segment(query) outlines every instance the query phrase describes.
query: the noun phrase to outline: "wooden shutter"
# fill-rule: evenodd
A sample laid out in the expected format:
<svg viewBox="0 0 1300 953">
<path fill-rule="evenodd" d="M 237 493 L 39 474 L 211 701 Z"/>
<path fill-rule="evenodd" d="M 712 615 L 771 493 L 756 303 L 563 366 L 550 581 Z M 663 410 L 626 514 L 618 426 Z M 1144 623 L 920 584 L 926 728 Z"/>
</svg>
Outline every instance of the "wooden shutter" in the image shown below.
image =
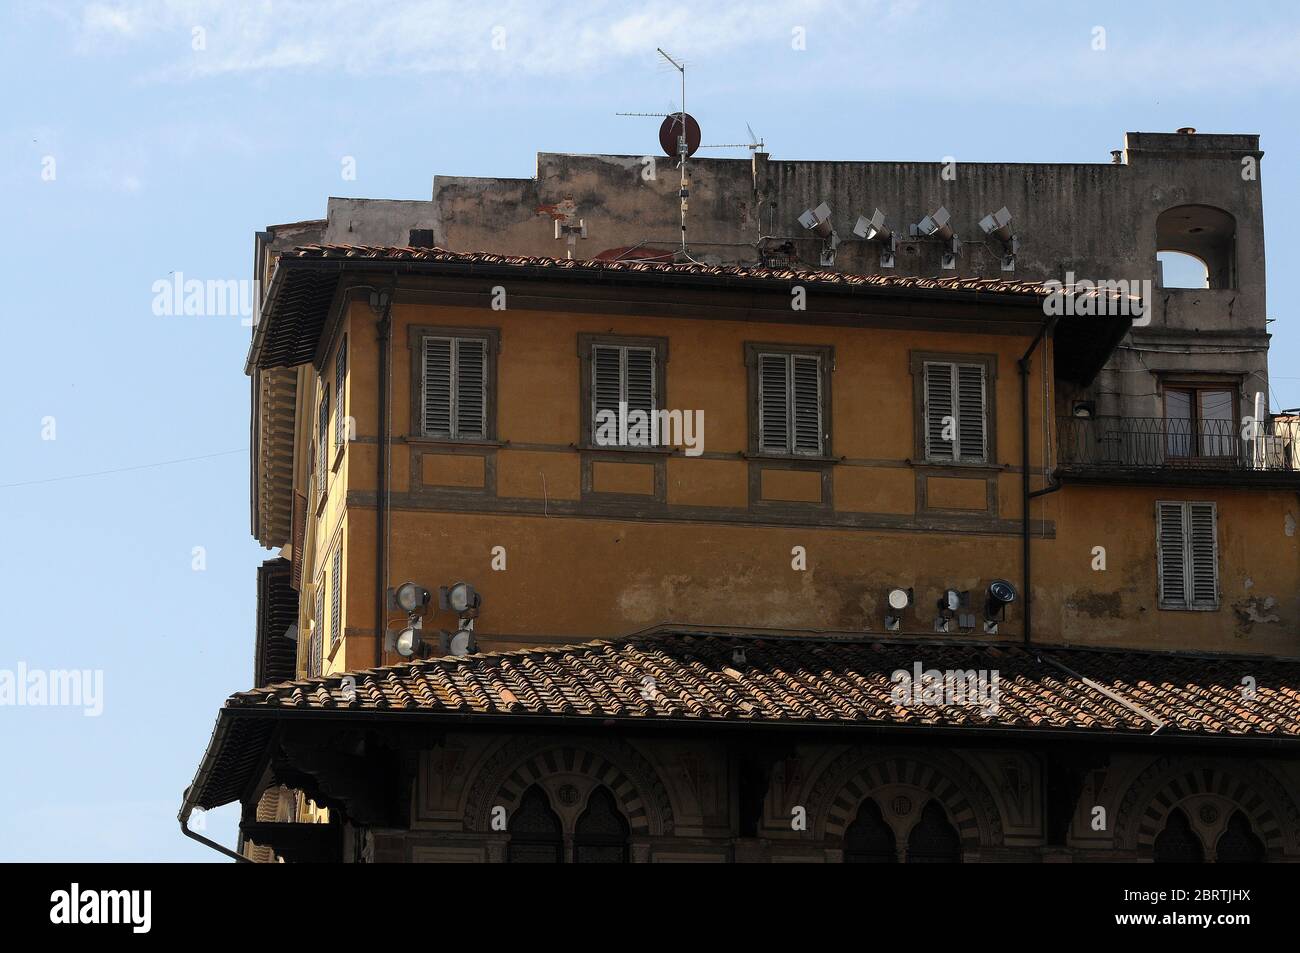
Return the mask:
<svg viewBox="0 0 1300 953">
<path fill-rule="evenodd" d="M 982 365 L 958 364 L 957 369 L 957 389 L 958 403 L 957 422 L 958 452 L 962 460 L 983 462 L 986 458 L 986 419 L 985 370 Z"/>
<path fill-rule="evenodd" d="M 1218 602 L 1216 513 L 1214 503 L 1187 503 L 1186 508 L 1187 513 L 1189 566 L 1187 575 L 1190 583 L 1190 605 L 1196 608 L 1216 608 Z"/>
<path fill-rule="evenodd" d="M 782 454 L 789 453 L 790 441 L 789 356 L 782 354 L 760 354 L 758 371 L 759 405 L 759 447 L 761 451 Z"/>
<path fill-rule="evenodd" d="M 291 586 L 296 590 L 300 590 L 302 586 L 303 548 L 305 541 L 305 535 L 307 515 L 307 499 L 303 494 L 295 493 L 293 510 L 292 557 Z"/>
<path fill-rule="evenodd" d="M 1167 608 L 1187 608 L 1185 561 L 1186 541 L 1183 506 L 1178 503 L 1159 503 L 1157 533 L 1158 567 L 1160 606 Z"/>
<path fill-rule="evenodd" d="M 421 394 L 422 418 L 422 433 L 427 436 L 452 437 L 452 339 L 443 337 L 425 337 L 423 341 L 423 368 Z"/>
<path fill-rule="evenodd" d="M 324 613 L 325 587 L 328 580 L 323 572 L 316 584 L 314 596 L 314 615 L 310 638 L 308 642 L 308 656 L 306 666 L 307 676 L 313 677 L 319 674 L 321 666 L 322 650 L 321 636 L 325 626 Z"/>
<path fill-rule="evenodd" d="M 487 343 L 483 338 L 462 338 L 454 340 L 456 360 L 454 366 L 456 406 L 454 437 L 466 439 L 486 439 L 486 399 Z"/>
<path fill-rule="evenodd" d="M 342 545 L 341 540 L 333 555 L 330 574 L 331 580 L 331 607 L 330 622 L 331 648 L 336 644 L 342 636 L 341 623 L 342 563 Z"/>
<path fill-rule="evenodd" d="M 335 363 L 335 415 L 334 442 L 336 447 L 341 447 L 345 441 L 345 388 L 347 357 L 347 340 L 346 335 L 340 344 Z"/>
<path fill-rule="evenodd" d="M 326 476 L 328 469 L 329 424 L 329 413 L 330 407 L 329 392 L 322 393 L 319 409 L 317 444 L 317 493 L 324 494 L 326 485 Z"/>
<path fill-rule="evenodd" d="M 955 427 L 956 415 L 954 404 L 954 364 L 927 362 L 924 367 L 925 456 L 931 460 L 953 460 L 955 455 L 956 441 L 944 439 L 945 419 L 950 417 Z"/>
<path fill-rule="evenodd" d="M 617 418 L 620 412 L 620 405 L 625 403 L 627 415 L 637 410 L 645 413 L 653 431 L 653 413 L 657 406 L 657 367 L 656 352 L 653 347 L 595 344 L 591 348 L 592 442 L 595 443 L 601 413 L 607 411 Z M 632 445 L 645 445 L 654 443 L 653 432 L 647 441 L 636 439 Z"/>
<path fill-rule="evenodd" d="M 801 355 L 791 355 L 791 410 L 794 453 L 818 455 L 822 449 L 821 377 L 820 360 L 817 356 Z"/>
</svg>

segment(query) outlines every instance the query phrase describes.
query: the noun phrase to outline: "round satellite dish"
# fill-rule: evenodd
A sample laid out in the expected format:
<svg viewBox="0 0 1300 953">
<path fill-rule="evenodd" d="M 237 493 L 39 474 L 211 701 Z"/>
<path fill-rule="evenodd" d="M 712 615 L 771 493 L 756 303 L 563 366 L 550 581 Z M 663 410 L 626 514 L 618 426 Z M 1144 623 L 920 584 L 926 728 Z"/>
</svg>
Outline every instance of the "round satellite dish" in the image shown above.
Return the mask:
<svg viewBox="0 0 1300 953">
<path fill-rule="evenodd" d="M 700 146 L 702 140 L 700 126 L 690 114 L 674 113 L 665 117 L 659 131 L 659 139 L 661 147 L 666 155 L 675 159 L 678 155 L 678 140 L 682 127 L 682 117 L 685 116 L 685 134 L 688 157 L 694 154 Z"/>
</svg>

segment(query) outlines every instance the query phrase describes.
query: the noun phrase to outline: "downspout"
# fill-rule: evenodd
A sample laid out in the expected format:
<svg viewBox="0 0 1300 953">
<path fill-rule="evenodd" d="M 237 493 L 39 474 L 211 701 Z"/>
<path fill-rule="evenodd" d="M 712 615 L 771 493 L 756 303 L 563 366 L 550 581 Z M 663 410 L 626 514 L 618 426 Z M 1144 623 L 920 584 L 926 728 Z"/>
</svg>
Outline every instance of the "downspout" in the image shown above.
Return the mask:
<svg viewBox="0 0 1300 953">
<path fill-rule="evenodd" d="M 1032 642 L 1032 583 L 1030 505 L 1031 499 L 1059 489 L 1059 484 L 1031 493 L 1030 488 L 1029 409 L 1029 378 L 1031 357 L 1043 339 L 1051 334 L 1057 319 L 1054 314 L 1045 319 L 1033 341 L 1018 363 L 1021 385 L 1022 491 L 1022 557 L 1023 565 L 1022 586 L 1024 601 L 1024 617 L 1023 642 L 1027 645 Z"/>
<path fill-rule="evenodd" d="M 251 859 L 224 846 L 188 828 L 188 821 L 195 806 L 190 797 L 191 788 L 186 790 L 184 800 L 181 811 L 178 817 L 182 833 L 186 836 L 203 844 L 241 863 L 253 863 Z"/>
<path fill-rule="evenodd" d="M 388 574 L 388 541 L 390 526 L 388 477 L 390 470 L 391 440 L 389 415 L 390 379 L 391 313 L 397 278 L 395 274 L 392 285 L 382 300 L 382 313 L 377 324 L 378 357 L 379 451 L 377 455 L 376 498 L 376 558 L 375 629 L 376 637 L 374 659 L 376 667 L 382 666 L 384 638 L 386 622 L 386 605 Z"/>
</svg>

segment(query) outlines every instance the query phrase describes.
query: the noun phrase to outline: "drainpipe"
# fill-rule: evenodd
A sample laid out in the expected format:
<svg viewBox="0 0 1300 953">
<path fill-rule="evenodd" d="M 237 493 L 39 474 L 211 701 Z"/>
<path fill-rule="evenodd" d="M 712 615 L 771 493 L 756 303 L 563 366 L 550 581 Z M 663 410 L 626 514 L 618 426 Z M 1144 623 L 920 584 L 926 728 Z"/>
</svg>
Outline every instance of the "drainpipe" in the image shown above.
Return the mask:
<svg viewBox="0 0 1300 953">
<path fill-rule="evenodd" d="M 378 358 L 379 451 L 377 455 L 376 496 L 376 565 L 375 624 L 376 640 L 374 658 L 376 668 L 383 664 L 383 644 L 386 621 L 386 601 L 388 574 L 388 539 L 390 530 L 389 495 L 388 477 L 390 470 L 391 440 L 389 415 L 391 320 L 391 309 L 396 286 L 396 275 L 382 303 L 382 312 L 377 323 Z"/>
<path fill-rule="evenodd" d="M 195 806 L 190 799 L 191 788 L 186 790 L 182 809 L 178 817 L 182 833 L 186 836 L 203 844 L 241 863 L 253 863 L 251 859 L 224 846 L 188 828 L 188 821 Z"/>
<path fill-rule="evenodd" d="M 1050 336 L 1056 323 L 1056 316 L 1048 316 L 1041 325 L 1033 341 L 1018 363 L 1021 382 L 1022 494 L 1022 551 L 1023 569 L 1022 586 L 1024 597 L 1024 644 L 1030 644 L 1032 631 L 1032 591 L 1030 505 L 1031 499 L 1059 489 L 1059 484 L 1031 493 L 1030 488 L 1029 409 L 1029 377 L 1031 356 L 1045 337 Z"/>
</svg>

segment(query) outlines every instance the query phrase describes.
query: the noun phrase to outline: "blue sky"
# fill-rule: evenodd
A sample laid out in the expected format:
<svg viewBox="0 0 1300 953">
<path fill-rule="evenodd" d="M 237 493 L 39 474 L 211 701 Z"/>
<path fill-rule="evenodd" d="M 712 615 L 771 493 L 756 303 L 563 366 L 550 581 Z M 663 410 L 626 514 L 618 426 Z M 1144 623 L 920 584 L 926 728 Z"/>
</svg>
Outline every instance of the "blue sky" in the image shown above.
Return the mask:
<svg viewBox="0 0 1300 953">
<path fill-rule="evenodd" d="M 710 141 L 742 142 L 750 122 L 776 158 L 1105 162 L 1129 130 L 1261 133 L 1262 138 L 1275 408 L 1300 406 L 1300 347 L 1288 264 L 1300 258 L 1297 103 L 1300 83 L 1300 9 L 1293 4 L 804 3 L 558 3 L 106 2 L 5 4 L 0 15 L 0 71 L 7 93 L 0 129 L 7 356 L 0 379 L 0 578 L 6 617 L 0 632 L 0 668 L 103 670 L 103 715 L 56 707 L 0 707 L 0 858 L 47 860 L 219 860 L 217 854 L 180 837 L 174 817 L 225 695 L 250 685 L 256 565 L 267 556 L 248 534 L 248 383 L 242 372 L 249 331 L 238 318 L 154 315 L 152 284 L 173 274 L 220 280 L 249 277 L 253 232 L 267 225 L 323 216 L 328 195 L 428 199 L 434 174 L 529 176 L 536 151 L 642 153 L 653 150 L 653 121 L 617 118 L 615 111 L 661 111 L 676 105 L 676 79 L 653 54 L 659 44 L 689 62 L 689 106 Z M 206 818 L 209 835 L 233 845 L 237 811 L 229 807 Z M 192 461 L 64 481 L 61 477 L 196 457 Z M 356 180 L 341 178 L 346 156 L 355 158 Z M 1105 50 L 1093 50 L 1096 27 L 1105 29 Z"/>
</svg>

